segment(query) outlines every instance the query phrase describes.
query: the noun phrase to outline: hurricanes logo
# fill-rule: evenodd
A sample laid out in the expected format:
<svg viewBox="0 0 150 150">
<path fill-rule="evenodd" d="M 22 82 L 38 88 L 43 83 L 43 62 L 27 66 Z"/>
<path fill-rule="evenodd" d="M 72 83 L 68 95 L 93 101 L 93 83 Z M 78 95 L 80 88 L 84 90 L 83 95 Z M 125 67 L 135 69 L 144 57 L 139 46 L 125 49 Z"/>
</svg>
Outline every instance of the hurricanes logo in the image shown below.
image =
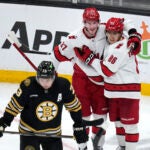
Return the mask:
<svg viewBox="0 0 150 150">
<path fill-rule="evenodd" d="M 141 51 L 138 56 L 144 59 L 150 59 L 150 32 L 148 32 L 147 27 L 148 29 L 148 24 L 147 26 L 143 20 L 141 28 L 143 29 L 142 38 L 142 46 Z"/>
<path fill-rule="evenodd" d="M 39 120 L 46 122 L 54 119 L 56 116 L 58 112 L 58 108 L 56 104 L 50 101 L 46 101 L 41 103 L 40 103 L 37 108 L 36 110 L 36 114 Z"/>
</svg>

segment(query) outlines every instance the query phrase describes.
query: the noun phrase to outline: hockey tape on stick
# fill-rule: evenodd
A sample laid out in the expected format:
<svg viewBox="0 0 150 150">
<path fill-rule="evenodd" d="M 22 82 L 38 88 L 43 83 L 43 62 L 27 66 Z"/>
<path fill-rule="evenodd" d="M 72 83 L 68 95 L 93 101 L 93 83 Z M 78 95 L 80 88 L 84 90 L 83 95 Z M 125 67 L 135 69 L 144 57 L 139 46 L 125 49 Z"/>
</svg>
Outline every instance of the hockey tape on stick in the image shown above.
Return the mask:
<svg viewBox="0 0 150 150">
<path fill-rule="evenodd" d="M 8 35 L 7 39 L 13 44 L 14 42 L 17 46 L 18 47 L 20 48 L 22 45 L 19 41 L 17 37 L 16 36 L 14 31 L 11 31 Z"/>
<path fill-rule="evenodd" d="M 32 62 L 23 52 L 20 48 L 22 45 L 16 37 L 14 31 L 11 31 L 7 38 L 9 41 L 16 49 L 27 61 L 33 68 L 36 72 L 37 70 L 37 68 Z"/>
</svg>

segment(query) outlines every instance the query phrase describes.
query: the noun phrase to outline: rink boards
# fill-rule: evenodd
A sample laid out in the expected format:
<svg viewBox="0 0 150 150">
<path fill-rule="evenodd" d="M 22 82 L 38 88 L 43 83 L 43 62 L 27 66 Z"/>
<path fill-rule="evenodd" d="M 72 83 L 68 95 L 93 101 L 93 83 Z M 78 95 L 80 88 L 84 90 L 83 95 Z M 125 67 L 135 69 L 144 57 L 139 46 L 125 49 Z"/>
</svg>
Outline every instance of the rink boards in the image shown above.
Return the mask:
<svg viewBox="0 0 150 150">
<path fill-rule="evenodd" d="M 18 83 L 23 80 L 29 76 L 31 76 L 35 75 L 35 72 L 31 72 L 19 71 L 14 71 L 4 70 L 0 70 L 0 82 L 5 82 Z M 142 86 L 141 93 L 141 94 L 146 96 L 150 96 L 150 84 L 148 83 L 142 83 L 141 88 Z M 68 74 L 58 74 L 58 75 L 66 78 L 69 79 L 70 83 L 71 82 L 72 76 Z"/>
<path fill-rule="evenodd" d="M 76 29 L 80 28 L 83 24 L 82 23 L 82 17 L 83 9 L 77 9 L 54 7 L 37 6 L 31 5 L 12 4 L 8 4 L 0 3 L 0 17 L 2 20 L 0 26 L 1 37 L 0 44 L 0 82 L 10 82 L 17 83 L 29 76 L 35 74 L 33 69 L 28 63 L 16 50 L 9 42 L 7 39 L 7 36 L 11 30 L 15 31 L 17 37 L 21 40 L 23 44 L 25 44 L 30 48 L 25 53 L 30 60 L 37 66 L 43 60 L 49 60 L 49 55 L 41 55 L 40 52 L 51 52 L 56 45 L 68 34 Z M 150 62 L 150 21 L 149 16 L 126 14 L 116 13 L 112 12 L 100 11 L 100 14 L 102 22 L 106 22 L 110 17 L 123 17 L 126 19 L 133 20 L 135 26 L 142 35 L 142 42 L 141 51 L 139 55 L 137 55 L 142 85 L 142 95 L 150 95 L 150 68 L 149 70 Z M 62 68 L 58 73 L 66 77 L 71 81 L 72 68 L 68 64 L 64 64 Z M 33 52 L 33 48 L 36 52 L 36 54 L 30 53 Z"/>
</svg>

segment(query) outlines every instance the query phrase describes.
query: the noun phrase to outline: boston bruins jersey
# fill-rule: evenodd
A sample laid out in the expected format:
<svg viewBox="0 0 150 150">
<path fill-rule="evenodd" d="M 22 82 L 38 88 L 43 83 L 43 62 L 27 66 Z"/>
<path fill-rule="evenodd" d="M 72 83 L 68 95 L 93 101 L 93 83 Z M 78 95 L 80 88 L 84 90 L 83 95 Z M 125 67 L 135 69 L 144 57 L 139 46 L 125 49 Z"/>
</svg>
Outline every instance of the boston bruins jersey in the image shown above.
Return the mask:
<svg viewBox="0 0 150 150">
<path fill-rule="evenodd" d="M 75 96 L 69 81 L 67 79 L 59 77 L 56 77 L 54 82 L 51 88 L 47 90 L 44 90 L 38 83 L 36 79 L 36 77 L 29 77 L 21 83 L 16 93 L 14 93 L 12 97 L 5 110 L 4 117 L 7 121 L 9 125 L 15 116 L 20 113 L 20 121 L 19 128 L 20 132 L 24 133 L 29 132 L 45 132 L 51 134 L 57 134 L 57 135 L 61 133 L 61 119 L 63 106 L 65 106 L 65 108 L 71 112 L 77 112 L 77 113 L 81 114 L 81 105 L 77 98 Z M 80 115 L 78 116 L 81 117 Z"/>
</svg>

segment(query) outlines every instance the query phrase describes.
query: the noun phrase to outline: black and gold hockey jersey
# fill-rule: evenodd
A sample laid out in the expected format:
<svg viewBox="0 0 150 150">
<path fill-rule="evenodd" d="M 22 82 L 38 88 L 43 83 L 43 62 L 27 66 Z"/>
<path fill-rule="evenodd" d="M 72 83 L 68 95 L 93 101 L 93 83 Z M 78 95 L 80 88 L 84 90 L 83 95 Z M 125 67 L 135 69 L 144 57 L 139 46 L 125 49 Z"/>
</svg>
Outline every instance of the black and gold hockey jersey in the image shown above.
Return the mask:
<svg viewBox="0 0 150 150">
<path fill-rule="evenodd" d="M 5 110 L 4 117 L 7 121 L 9 125 L 17 114 L 20 114 L 20 119 L 19 130 L 21 133 L 32 132 L 44 132 L 52 134 L 57 134 L 57 135 L 61 134 L 61 123 L 62 111 L 64 105 L 66 109 L 70 111 L 72 117 L 74 115 L 76 116 L 71 118 L 75 121 L 80 120 L 81 120 L 81 105 L 74 93 L 72 87 L 70 83 L 67 79 L 60 77 L 56 77 L 52 86 L 52 87 L 47 90 L 43 89 L 38 82 L 37 83 L 36 77 L 30 77 L 23 81 L 22 81 L 16 93 L 14 93 L 12 97 Z M 76 120 L 73 118 L 77 118 L 78 115 L 78 119 Z"/>
</svg>

